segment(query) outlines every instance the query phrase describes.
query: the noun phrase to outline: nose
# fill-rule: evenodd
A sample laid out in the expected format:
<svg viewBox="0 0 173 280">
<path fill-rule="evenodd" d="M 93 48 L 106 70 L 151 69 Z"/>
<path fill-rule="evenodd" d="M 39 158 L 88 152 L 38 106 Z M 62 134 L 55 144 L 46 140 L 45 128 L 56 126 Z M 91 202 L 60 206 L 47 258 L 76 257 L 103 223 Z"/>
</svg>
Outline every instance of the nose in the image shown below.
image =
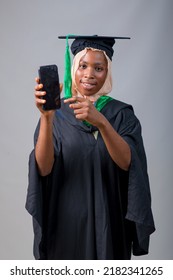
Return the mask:
<svg viewBox="0 0 173 280">
<path fill-rule="evenodd" d="M 88 67 L 85 69 L 84 76 L 85 78 L 92 79 L 94 78 L 94 71 L 92 67 Z"/>
</svg>

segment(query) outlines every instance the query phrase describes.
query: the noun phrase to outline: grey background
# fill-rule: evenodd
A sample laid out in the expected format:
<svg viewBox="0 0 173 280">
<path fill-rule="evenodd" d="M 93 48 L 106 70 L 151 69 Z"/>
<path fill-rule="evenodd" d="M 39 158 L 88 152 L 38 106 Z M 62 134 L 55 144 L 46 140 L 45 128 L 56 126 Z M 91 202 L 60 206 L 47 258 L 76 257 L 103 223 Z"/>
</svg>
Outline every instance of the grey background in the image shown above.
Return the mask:
<svg viewBox="0 0 173 280">
<path fill-rule="evenodd" d="M 33 147 L 33 134 L 40 114 L 35 107 L 33 94 L 35 83 L 34 79 L 37 74 L 37 70 L 40 65 L 55 63 L 59 65 L 60 78 L 63 82 L 63 70 L 65 41 L 58 40 L 56 36 L 70 33 L 83 34 L 91 34 L 126 36 L 131 36 L 131 40 L 116 42 L 113 64 L 113 74 L 114 86 L 111 95 L 116 98 L 132 104 L 143 128 L 143 136 L 147 155 L 152 197 L 152 204 L 157 230 L 152 236 L 149 255 L 138 259 L 173 259 L 173 226 L 172 211 L 173 189 L 172 185 L 173 179 L 172 126 L 172 88 L 173 78 L 172 74 L 173 64 L 173 21 L 172 17 L 173 5 L 173 0 L 111 0 L 83 1 L 51 0 L 47 1 L 41 0 L 0 0 L 0 120 L 0 209 L 0 259 L 32 259 L 33 238 L 31 216 L 25 211 L 25 202 L 28 180 L 28 156 Z"/>
</svg>

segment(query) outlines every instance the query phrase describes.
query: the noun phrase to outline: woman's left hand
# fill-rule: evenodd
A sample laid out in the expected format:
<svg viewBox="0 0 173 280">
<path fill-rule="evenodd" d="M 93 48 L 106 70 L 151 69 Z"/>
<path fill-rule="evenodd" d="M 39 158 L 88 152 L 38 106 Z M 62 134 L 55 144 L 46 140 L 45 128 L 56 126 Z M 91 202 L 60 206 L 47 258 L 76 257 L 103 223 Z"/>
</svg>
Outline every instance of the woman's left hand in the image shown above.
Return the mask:
<svg viewBox="0 0 173 280">
<path fill-rule="evenodd" d="M 89 99 L 80 97 L 73 97 L 64 100 L 64 103 L 70 103 L 69 107 L 73 109 L 76 118 L 83 121 L 84 120 L 97 127 L 98 127 L 102 120 L 103 116 L 95 107 L 91 101 Z"/>
</svg>

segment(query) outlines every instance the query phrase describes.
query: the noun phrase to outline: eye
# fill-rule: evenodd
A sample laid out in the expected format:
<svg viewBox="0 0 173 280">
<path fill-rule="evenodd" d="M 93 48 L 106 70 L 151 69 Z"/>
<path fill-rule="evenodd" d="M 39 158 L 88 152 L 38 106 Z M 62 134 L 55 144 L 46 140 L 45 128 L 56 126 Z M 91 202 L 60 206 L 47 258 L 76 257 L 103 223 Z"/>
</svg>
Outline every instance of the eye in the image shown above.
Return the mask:
<svg viewBox="0 0 173 280">
<path fill-rule="evenodd" d="M 86 69 L 87 65 L 83 63 L 79 64 L 79 69 Z"/>
<path fill-rule="evenodd" d="M 95 67 L 95 69 L 98 73 L 99 72 L 103 71 L 103 68 L 99 66 Z"/>
</svg>

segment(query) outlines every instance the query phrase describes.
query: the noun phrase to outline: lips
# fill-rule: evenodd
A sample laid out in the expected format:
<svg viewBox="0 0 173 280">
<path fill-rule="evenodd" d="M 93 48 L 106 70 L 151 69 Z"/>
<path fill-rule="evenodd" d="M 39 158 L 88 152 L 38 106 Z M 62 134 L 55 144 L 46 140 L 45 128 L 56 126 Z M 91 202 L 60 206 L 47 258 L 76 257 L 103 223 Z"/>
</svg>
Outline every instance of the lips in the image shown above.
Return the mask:
<svg viewBox="0 0 173 280">
<path fill-rule="evenodd" d="M 90 90 L 93 89 L 96 85 L 96 83 L 95 82 L 81 81 L 81 83 L 84 89 Z"/>
</svg>

